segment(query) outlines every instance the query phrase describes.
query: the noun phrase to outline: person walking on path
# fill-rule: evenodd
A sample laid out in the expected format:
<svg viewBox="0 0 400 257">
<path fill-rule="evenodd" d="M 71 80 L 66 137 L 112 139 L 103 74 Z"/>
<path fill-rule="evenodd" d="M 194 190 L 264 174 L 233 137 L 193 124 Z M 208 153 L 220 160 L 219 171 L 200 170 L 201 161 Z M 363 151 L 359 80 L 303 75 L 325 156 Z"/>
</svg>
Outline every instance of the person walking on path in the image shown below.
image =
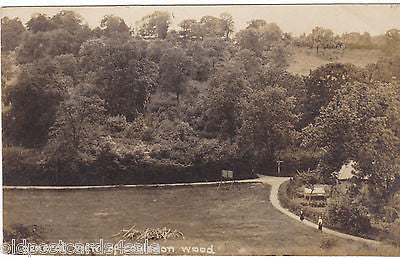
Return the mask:
<svg viewBox="0 0 400 257">
<path fill-rule="evenodd" d="M 303 221 L 304 219 L 304 213 L 302 209 L 300 212 L 300 220 Z"/>
<path fill-rule="evenodd" d="M 322 218 L 323 217 L 319 216 L 318 221 L 318 228 L 321 232 L 322 230 Z"/>
</svg>

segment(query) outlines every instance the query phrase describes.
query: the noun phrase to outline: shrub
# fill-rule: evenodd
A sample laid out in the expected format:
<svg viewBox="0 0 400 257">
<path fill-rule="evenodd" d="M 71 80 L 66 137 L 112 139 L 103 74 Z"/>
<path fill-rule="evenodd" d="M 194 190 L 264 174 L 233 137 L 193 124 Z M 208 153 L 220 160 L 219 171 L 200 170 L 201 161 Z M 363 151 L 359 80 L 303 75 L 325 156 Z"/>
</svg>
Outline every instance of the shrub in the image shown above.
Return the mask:
<svg viewBox="0 0 400 257">
<path fill-rule="evenodd" d="M 301 202 L 302 207 L 303 206 L 320 207 L 325 207 L 327 203 L 326 202 L 325 200 L 316 200 L 308 201 L 310 200 L 305 200 Z"/>
<path fill-rule="evenodd" d="M 342 197 L 340 200 L 331 201 L 328 205 L 327 213 L 329 222 L 331 226 L 340 230 L 344 232 L 357 235 L 366 233 L 371 230 L 371 224 L 370 219 L 367 215 L 365 209 L 358 205 L 352 203 L 347 199 Z"/>
<path fill-rule="evenodd" d="M 282 206 L 288 209 L 297 215 L 300 215 L 300 210 L 304 210 L 304 214 L 307 218 L 316 222 L 318 218 L 318 217 L 323 215 L 323 211 L 315 208 L 307 207 L 309 208 L 304 208 L 304 205 L 300 202 L 298 202 L 289 198 L 288 193 L 289 190 L 293 190 L 292 187 L 296 187 L 296 183 L 292 181 L 293 182 L 290 181 L 283 183 L 279 189 L 278 196 L 278 198 Z"/>
<path fill-rule="evenodd" d="M 389 206 L 385 206 L 384 209 L 384 218 L 385 222 L 393 222 L 398 218 L 398 214 L 395 208 Z"/>
<path fill-rule="evenodd" d="M 5 185 L 10 185 L 14 184 L 21 185 L 29 184 L 39 180 L 42 174 L 42 170 L 40 166 L 41 156 L 39 151 L 34 149 L 28 149 L 21 147 L 3 147 L 3 177 Z"/>
</svg>

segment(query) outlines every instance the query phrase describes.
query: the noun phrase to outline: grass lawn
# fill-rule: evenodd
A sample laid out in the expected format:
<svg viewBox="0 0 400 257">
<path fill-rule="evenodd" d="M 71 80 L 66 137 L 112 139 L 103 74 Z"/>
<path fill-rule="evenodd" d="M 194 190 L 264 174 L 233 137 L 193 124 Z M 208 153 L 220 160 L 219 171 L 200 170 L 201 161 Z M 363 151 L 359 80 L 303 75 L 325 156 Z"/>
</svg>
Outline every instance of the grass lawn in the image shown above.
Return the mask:
<svg viewBox="0 0 400 257">
<path fill-rule="evenodd" d="M 44 240 L 55 242 L 62 240 L 66 242 L 95 242 L 101 238 L 106 242 L 116 242 L 111 236 L 135 224 L 138 229 L 169 227 L 183 232 L 185 240 L 176 240 L 158 241 L 161 246 L 174 246 L 177 254 L 185 254 L 180 250 L 180 246 L 191 246 L 208 247 L 212 244 L 217 255 L 333 255 L 372 255 L 383 254 L 382 249 L 377 249 L 360 243 L 325 235 L 282 214 L 272 207 L 268 199 L 270 187 L 260 184 L 243 184 L 231 187 L 225 186 L 216 191 L 216 186 L 140 189 L 83 190 L 67 191 L 33 191 L 3 190 L 4 215 L 3 220 L 5 230 L 13 224 L 38 225 L 44 228 Z"/>
<path fill-rule="evenodd" d="M 318 55 L 315 49 L 311 49 L 303 47 L 294 47 L 291 49 L 292 55 L 289 61 L 289 66 L 287 70 L 290 72 L 298 74 L 305 75 L 309 74 L 310 69 L 313 70 L 320 66 L 327 64 L 331 61 L 336 62 L 347 63 L 351 63 L 355 65 L 360 67 L 364 67 L 368 64 L 372 63 L 376 63 L 378 59 L 382 56 L 381 50 L 373 49 L 369 50 L 361 49 L 345 49 L 342 54 L 336 50 L 332 49 L 321 50 L 321 51 Z"/>
</svg>

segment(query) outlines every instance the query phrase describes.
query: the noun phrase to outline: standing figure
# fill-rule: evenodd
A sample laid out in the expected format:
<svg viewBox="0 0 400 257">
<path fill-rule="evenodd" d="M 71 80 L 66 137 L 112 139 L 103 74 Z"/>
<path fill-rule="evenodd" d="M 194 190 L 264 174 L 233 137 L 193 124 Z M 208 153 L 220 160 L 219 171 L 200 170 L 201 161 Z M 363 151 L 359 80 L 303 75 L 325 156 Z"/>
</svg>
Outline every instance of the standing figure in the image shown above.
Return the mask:
<svg viewBox="0 0 400 257">
<path fill-rule="evenodd" d="M 319 216 L 318 221 L 318 229 L 322 231 L 322 220 L 321 216 Z"/>
<path fill-rule="evenodd" d="M 302 209 L 300 212 L 300 220 L 303 221 L 304 219 L 304 213 Z"/>
</svg>

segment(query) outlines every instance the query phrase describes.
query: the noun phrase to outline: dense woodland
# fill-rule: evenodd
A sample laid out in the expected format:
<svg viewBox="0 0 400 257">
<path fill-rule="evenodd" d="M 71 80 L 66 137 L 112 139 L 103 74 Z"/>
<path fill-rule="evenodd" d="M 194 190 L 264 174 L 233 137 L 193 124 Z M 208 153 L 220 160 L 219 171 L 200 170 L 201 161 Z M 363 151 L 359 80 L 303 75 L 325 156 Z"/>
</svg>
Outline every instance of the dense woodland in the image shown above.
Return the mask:
<svg viewBox="0 0 400 257">
<path fill-rule="evenodd" d="M 89 28 L 82 17 L 71 11 L 62 11 L 52 17 L 36 13 L 25 25 L 17 18 L 4 17 L 1 22 L 2 78 L 3 182 L 12 185 L 77 185 L 120 184 L 214 180 L 219 178 L 221 169 L 233 169 L 237 178 L 253 177 L 255 173 L 276 174 L 277 160 L 282 160 L 282 174 L 287 175 L 311 169 L 321 183 L 333 183 L 341 166 L 350 159 L 358 163 L 356 185 L 368 185 L 368 193 L 373 195 L 377 205 L 381 206 L 391 201 L 400 188 L 400 30 L 394 28 L 379 36 L 372 37 L 367 33 L 349 33 L 335 36 L 330 29 L 317 27 L 309 34 L 296 37 L 281 30 L 277 24 L 259 20 L 248 21 L 248 27 L 235 34 L 233 17 L 225 12 L 218 17 L 205 16 L 198 20 L 184 20 L 175 28 L 171 28 L 172 16 L 166 12 L 156 12 L 141 19 L 135 28 L 127 26 L 123 19 L 113 15 L 106 15 L 97 28 Z M 331 63 L 312 70 L 306 77 L 286 72 L 290 54 L 297 47 L 308 47 L 319 53 L 329 48 L 345 51 L 349 49 L 382 49 L 383 58 L 362 68 L 351 64 Z"/>
</svg>

